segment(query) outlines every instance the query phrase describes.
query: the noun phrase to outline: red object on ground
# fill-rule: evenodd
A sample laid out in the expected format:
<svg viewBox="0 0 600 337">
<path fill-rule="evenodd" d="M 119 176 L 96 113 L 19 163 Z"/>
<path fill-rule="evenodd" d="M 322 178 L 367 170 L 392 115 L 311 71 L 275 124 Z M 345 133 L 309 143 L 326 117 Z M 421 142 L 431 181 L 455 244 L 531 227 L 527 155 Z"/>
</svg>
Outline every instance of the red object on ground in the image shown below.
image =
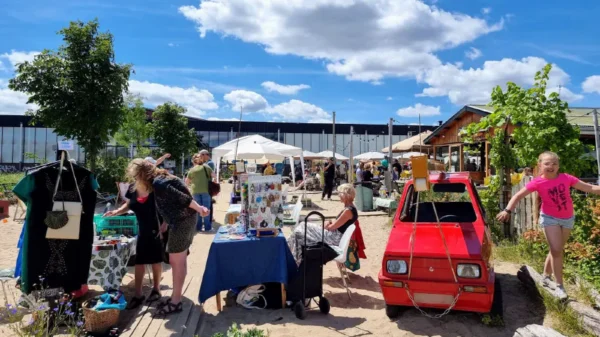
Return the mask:
<svg viewBox="0 0 600 337">
<path fill-rule="evenodd" d="M 0 219 L 8 218 L 9 216 L 9 212 L 10 202 L 7 200 L 0 200 Z"/>
<path fill-rule="evenodd" d="M 359 225 L 359 221 L 358 220 L 354 223 L 355 227 L 355 230 L 353 234 L 352 239 L 356 240 L 358 253 L 359 258 L 365 259 L 367 258 L 365 252 L 366 247 L 363 238 L 361 229 Z"/>
<path fill-rule="evenodd" d="M 71 293 L 73 299 L 76 299 L 84 296 L 89 290 L 89 288 L 87 284 L 84 284 L 80 289 L 76 291 Z"/>
<path fill-rule="evenodd" d="M 382 262 L 382 268 L 379 274 L 379 280 L 386 306 L 386 314 L 391 318 L 397 316 L 401 307 L 414 307 L 415 303 L 420 307 L 446 309 L 450 307 L 454 299 L 458 296 L 453 310 L 487 313 L 497 309 L 500 305 L 492 306 L 496 296 L 501 304 L 500 295 L 495 294 L 496 286 L 494 269 L 490 260 L 492 244 L 489 227 L 484 223 L 485 213 L 475 187 L 467 173 L 438 173 L 430 175 L 431 190 L 419 199 L 411 179 L 406 184 L 393 223 Z M 440 229 L 436 218 L 436 212 L 439 217 Z"/>
</svg>

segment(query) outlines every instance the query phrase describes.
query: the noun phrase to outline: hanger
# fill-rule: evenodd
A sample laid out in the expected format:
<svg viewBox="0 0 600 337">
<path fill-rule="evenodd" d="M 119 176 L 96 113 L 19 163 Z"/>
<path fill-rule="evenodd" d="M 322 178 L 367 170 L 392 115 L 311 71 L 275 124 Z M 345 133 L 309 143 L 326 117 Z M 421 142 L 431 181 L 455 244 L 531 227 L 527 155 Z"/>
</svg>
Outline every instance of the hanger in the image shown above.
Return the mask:
<svg viewBox="0 0 600 337">
<path fill-rule="evenodd" d="M 61 159 L 53 162 L 44 164 L 29 168 L 25 170 L 25 174 L 27 175 L 35 173 L 40 170 L 43 169 L 59 165 L 61 161 L 68 160 L 70 159 L 67 151 L 62 151 L 61 149 Z M 75 163 L 72 163 L 74 168 L 82 169 L 87 170 L 87 169 Z M 70 166 L 70 165 L 63 165 L 63 170 L 68 171 Z"/>
</svg>

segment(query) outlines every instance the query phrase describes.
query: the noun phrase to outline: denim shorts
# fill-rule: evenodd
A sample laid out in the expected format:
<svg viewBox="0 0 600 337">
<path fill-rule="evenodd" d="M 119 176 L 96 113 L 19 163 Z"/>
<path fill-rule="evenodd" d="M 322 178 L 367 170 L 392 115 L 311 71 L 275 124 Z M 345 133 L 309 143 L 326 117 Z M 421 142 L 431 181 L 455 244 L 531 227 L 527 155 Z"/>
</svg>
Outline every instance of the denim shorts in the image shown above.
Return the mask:
<svg viewBox="0 0 600 337">
<path fill-rule="evenodd" d="M 574 226 L 575 216 L 565 219 L 553 217 L 545 214 L 541 213 L 539 222 L 541 227 L 543 228 L 551 226 L 559 226 L 563 228 L 569 229 L 573 229 Z"/>
</svg>

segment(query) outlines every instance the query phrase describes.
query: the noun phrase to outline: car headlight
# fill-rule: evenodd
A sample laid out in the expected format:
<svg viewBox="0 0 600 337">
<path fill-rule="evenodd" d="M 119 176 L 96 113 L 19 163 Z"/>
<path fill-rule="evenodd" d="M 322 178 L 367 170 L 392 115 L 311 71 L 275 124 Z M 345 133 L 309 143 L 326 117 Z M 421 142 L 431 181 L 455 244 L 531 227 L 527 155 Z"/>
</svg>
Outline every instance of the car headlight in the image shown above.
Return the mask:
<svg viewBox="0 0 600 337">
<path fill-rule="evenodd" d="M 393 274 L 403 274 L 407 273 L 407 265 L 405 261 L 401 260 L 388 260 L 386 264 L 387 270 L 388 273 Z"/>
<path fill-rule="evenodd" d="M 477 278 L 481 277 L 480 266 L 476 264 L 458 264 L 457 269 L 457 273 L 459 277 L 466 278 Z"/>
</svg>

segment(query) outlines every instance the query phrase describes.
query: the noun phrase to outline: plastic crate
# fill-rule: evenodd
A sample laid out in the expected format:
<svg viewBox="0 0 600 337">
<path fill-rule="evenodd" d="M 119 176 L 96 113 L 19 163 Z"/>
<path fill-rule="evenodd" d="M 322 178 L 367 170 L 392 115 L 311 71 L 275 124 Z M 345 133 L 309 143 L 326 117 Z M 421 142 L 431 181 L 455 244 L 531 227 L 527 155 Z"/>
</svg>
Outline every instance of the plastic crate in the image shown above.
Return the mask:
<svg viewBox="0 0 600 337">
<path fill-rule="evenodd" d="M 94 214 L 94 221 L 96 228 L 96 235 L 115 235 L 138 236 L 138 225 L 137 220 L 135 216 L 125 216 L 103 217 L 102 214 Z"/>
</svg>

